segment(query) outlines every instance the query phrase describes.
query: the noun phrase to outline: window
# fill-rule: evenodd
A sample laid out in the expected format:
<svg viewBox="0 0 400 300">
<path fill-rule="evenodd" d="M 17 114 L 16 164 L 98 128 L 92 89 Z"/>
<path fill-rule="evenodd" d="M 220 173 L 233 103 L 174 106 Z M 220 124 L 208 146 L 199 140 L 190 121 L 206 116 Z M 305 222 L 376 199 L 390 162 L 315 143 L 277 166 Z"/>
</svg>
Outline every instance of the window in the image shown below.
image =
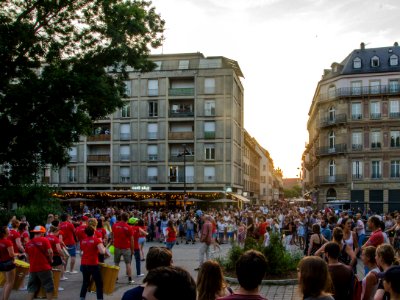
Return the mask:
<svg viewBox="0 0 400 300">
<path fill-rule="evenodd" d="M 353 161 L 352 164 L 352 178 L 355 179 L 362 179 L 363 177 L 363 165 L 362 161 Z"/>
<path fill-rule="evenodd" d="M 380 81 L 378 80 L 372 80 L 374 81 L 370 81 L 370 93 L 373 94 L 379 94 L 380 92 Z"/>
<path fill-rule="evenodd" d="M 332 159 L 329 163 L 329 176 L 332 177 L 336 175 L 336 167 L 334 159 L 333 161 Z"/>
<path fill-rule="evenodd" d="M 397 80 L 389 80 L 389 92 L 392 93 L 398 93 L 400 89 L 399 88 L 399 80 L 395 79 Z"/>
<path fill-rule="evenodd" d="M 156 64 L 156 68 L 155 66 L 154 71 L 158 71 L 161 70 L 162 65 L 162 61 L 155 61 L 154 63 Z"/>
<path fill-rule="evenodd" d="M 77 182 L 76 169 L 76 167 L 68 167 L 68 182 L 71 183 Z"/>
<path fill-rule="evenodd" d="M 335 149 L 335 134 L 332 130 L 329 135 L 329 149 Z"/>
<path fill-rule="evenodd" d="M 334 122 L 335 120 L 335 109 L 334 107 L 330 107 L 329 110 L 329 120 L 330 122 Z"/>
<path fill-rule="evenodd" d="M 398 64 L 398 56 L 394 54 L 392 54 L 389 59 L 389 62 L 390 66 L 397 66 Z"/>
<path fill-rule="evenodd" d="M 120 127 L 120 139 L 123 140 L 130 140 L 131 136 L 130 135 L 130 124 L 121 124 Z"/>
<path fill-rule="evenodd" d="M 77 148 L 78 147 L 74 146 L 72 147 L 68 150 L 68 154 L 70 158 L 70 162 L 76 162 L 77 160 Z"/>
<path fill-rule="evenodd" d="M 354 95 L 361 95 L 362 86 L 362 82 L 360 81 L 355 81 L 351 82 L 351 94 Z"/>
<path fill-rule="evenodd" d="M 400 101 L 398 100 L 390 100 L 389 109 L 389 114 L 390 118 L 399 118 L 400 116 Z"/>
<path fill-rule="evenodd" d="M 120 161 L 129 161 L 130 159 L 130 146 L 128 145 L 121 145 L 120 148 Z"/>
<path fill-rule="evenodd" d="M 158 124 L 156 123 L 150 123 L 147 125 L 148 139 L 157 139 L 158 133 Z"/>
<path fill-rule="evenodd" d="M 205 153 L 205 159 L 208 160 L 215 160 L 215 144 L 206 144 L 204 145 Z"/>
<path fill-rule="evenodd" d="M 390 142 L 390 147 L 400 147 L 400 131 L 391 131 L 390 134 L 391 139 Z"/>
<path fill-rule="evenodd" d="M 189 69 L 189 60 L 181 60 L 180 59 L 178 68 L 181 69 Z"/>
<path fill-rule="evenodd" d="M 129 183 L 130 181 L 130 167 L 120 167 L 120 183 Z"/>
<path fill-rule="evenodd" d="M 357 58 L 354 58 L 353 63 L 353 67 L 354 69 L 358 69 L 361 68 L 361 59 L 359 57 L 355 57 Z"/>
<path fill-rule="evenodd" d="M 372 168 L 371 178 L 376 179 L 382 178 L 381 177 L 381 162 L 379 161 L 373 161 L 371 162 Z"/>
<path fill-rule="evenodd" d="M 148 96 L 158 96 L 158 80 L 156 79 L 149 79 L 148 82 Z"/>
<path fill-rule="evenodd" d="M 215 167 L 211 166 L 205 166 L 204 169 L 204 181 L 207 182 L 214 182 L 216 177 L 215 176 Z"/>
<path fill-rule="evenodd" d="M 151 161 L 157 161 L 158 157 L 158 149 L 157 145 L 148 145 L 147 148 L 148 160 Z"/>
<path fill-rule="evenodd" d="M 148 103 L 149 113 L 149 117 L 157 117 L 158 115 L 158 102 L 156 101 L 149 101 Z"/>
<path fill-rule="evenodd" d="M 215 122 L 205 122 L 204 125 L 204 138 L 215 138 Z"/>
<path fill-rule="evenodd" d="M 210 94 L 215 93 L 215 78 L 205 78 L 204 81 L 204 91 L 206 94 Z"/>
<path fill-rule="evenodd" d="M 362 139 L 362 132 L 352 132 L 352 150 L 362 150 L 362 144 L 363 146 Z"/>
<path fill-rule="evenodd" d="M 371 132 L 371 148 L 374 149 L 380 149 L 381 147 L 381 133 L 378 131 L 375 131 Z"/>
<path fill-rule="evenodd" d="M 328 91 L 328 95 L 329 99 L 331 99 L 335 98 L 336 94 L 336 90 L 335 86 L 330 86 L 332 87 L 329 87 Z"/>
<path fill-rule="evenodd" d="M 148 167 L 147 170 L 147 174 L 148 182 L 151 183 L 157 183 L 158 179 L 158 168 L 156 167 Z"/>
<path fill-rule="evenodd" d="M 393 178 L 400 178 L 400 160 L 393 160 L 395 161 L 391 161 L 390 177 Z"/>
<path fill-rule="evenodd" d="M 381 111 L 380 102 L 378 101 L 372 101 L 370 104 L 370 118 L 373 119 L 380 119 L 381 117 Z"/>
<path fill-rule="evenodd" d="M 379 67 L 379 57 L 377 56 L 373 56 L 371 59 L 371 67 Z"/>
<path fill-rule="evenodd" d="M 129 118 L 131 116 L 130 111 L 130 103 L 128 100 L 121 109 L 121 117 L 124 118 Z"/>
<path fill-rule="evenodd" d="M 215 116 L 215 100 L 205 100 L 204 105 L 204 115 L 207 116 Z"/>
<path fill-rule="evenodd" d="M 127 97 L 131 97 L 132 95 L 132 85 L 131 81 L 124 81 L 125 89 L 125 96 Z"/>
<path fill-rule="evenodd" d="M 362 104 L 358 102 L 355 102 L 351 104 L 351 108 L 352 120 L 358 120 L 362 119 Z"/>
</svg>

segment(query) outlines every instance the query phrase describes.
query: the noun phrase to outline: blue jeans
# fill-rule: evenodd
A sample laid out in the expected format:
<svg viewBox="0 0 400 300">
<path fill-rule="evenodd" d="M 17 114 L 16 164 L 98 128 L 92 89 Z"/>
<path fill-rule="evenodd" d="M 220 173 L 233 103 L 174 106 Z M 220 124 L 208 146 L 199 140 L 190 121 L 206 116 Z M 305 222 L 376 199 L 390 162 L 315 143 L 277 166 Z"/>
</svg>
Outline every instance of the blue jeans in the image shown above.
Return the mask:
<svg viewBox="0 0 400 300">
<path fill-rule="evenodd" d="M 81 265 L 80 268 L 80 272 L 81 270 L 83 276 L 83 280 L 80 294 L 80 298 L 85 298 L 90 282 L 90 280 L 92 277 L 96 285 L 96 292 L 97 298 L 98 300 L 103 299 L 103 283 L 100 271 L 100 267 L 97 265 Z"/>
<path fill-rule="evenodd" d="M 359 248 L 361 248 L 363 244 L 365 238 L 365 234 L 362 234 L 358 236 L 358 242 Z"/>
<path fill-rule="evenodd" d="M 140 253 L 140 249 L 135 249 L 134 252 L 135 262 L 137 275 L 139 276 L 141 273 L 141 266 Z"/>
<path fill-rule="evenodd" d="M 166 242 L 166 248 L 170 250 L 172 250 L 173 247 L 175 243 L 175 241 L 173 242 Z"/>
<path fill-rule="evenodd" d="M 188 242 L 190 240 L 194 242 L 195 241 L 194 237 L 194 233 L 193 229 L 187 229 L 186 234 L 186 241 Z"/>
</svg>

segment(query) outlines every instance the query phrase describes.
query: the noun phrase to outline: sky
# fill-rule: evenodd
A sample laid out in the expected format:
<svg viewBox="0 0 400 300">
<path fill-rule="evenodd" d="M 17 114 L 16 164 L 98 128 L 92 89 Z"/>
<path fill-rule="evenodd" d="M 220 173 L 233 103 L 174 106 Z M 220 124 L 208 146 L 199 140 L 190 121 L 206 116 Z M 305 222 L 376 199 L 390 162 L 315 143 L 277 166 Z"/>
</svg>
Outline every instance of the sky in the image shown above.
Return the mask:
<svg viewBox="0 0 400 300">
<path fill-rule="evenodd" d="M 244 127 L 270 154 L 274 162 L 274 167 L 282 169 L 284 178 L 293 178 L 299 175 L 302 154 L 308 141 L 307 121 L 309 108 L 316 88 L 324 69 L 329 69 L 333 62 L 342 62 L 350 52 L 360 47 L 360 43 L 364 42 L 367 48 L 373 48 L 391 46 L 396 41 L 400 42 L 400 29 L 398 22 L 400 15 L 400 0 L 220 0 L 153 0 L 152 4 L 166 22 L 164 35 L 165 39 L 163 47 L 153 50 L 153 54 L 187 53 L 200 52 L 207 56 L 223 56 L 237 61 L 245 77 L 242 81 L 244 88 Z"/>
</svg>

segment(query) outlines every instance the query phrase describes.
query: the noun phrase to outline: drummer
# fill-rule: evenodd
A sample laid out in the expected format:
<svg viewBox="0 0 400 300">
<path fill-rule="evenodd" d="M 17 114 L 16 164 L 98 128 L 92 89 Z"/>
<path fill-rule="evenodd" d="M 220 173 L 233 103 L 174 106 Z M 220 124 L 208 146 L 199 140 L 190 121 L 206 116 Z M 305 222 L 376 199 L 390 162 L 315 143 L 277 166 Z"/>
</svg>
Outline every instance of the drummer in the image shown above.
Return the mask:
<svg viewBox="0 0 400 300">
<path fill-rule="evenodd" d="M 15 269 L 16 267 L 14 262 L 14 258 L 16 255 L 14 251 L 12 242 L 8 239 L 9 231 L 8 226 L 2 226 L 0 229 L 0 272 L 4 273 L 5 283 L 3 289 L 3 294 L 1 299 L 8 300 L 12 289 L 14 284 L 16 273 Z"/>
<path fill-rule="evenodd" d="M 30 263 L 30 273 L 28 283 L 28 300 L 33 300 L 35 293 L 39 291 L 39 290 L 42 285 L 46 293 L 46 299 L 51 300 L 53 295 L 54 289 L 54 285 L 52 275 L 52 268 L 51 264 L 53 261 L 53 252 L 50 243 L 48 239 L 44 237 L 46 230 L 43 226 L 35 226 L 35 228 L 30 232 L 34 232 L 34 237 L 26 246 L 26 252 L 28 256 Z"/>
<path fill-rule="evenodd" d="M 66 260 L 65 256 L 62 250 L 59 238 L 58 239 L 59 232 L 59 228 L 53 225 L 51 225 L 49 229 L 49 233 L 46 237 L 49 241 L 51 245 L 53 253 L 53 261 L 51 265 L 54 269 L 60 270 L 61 273 L 63 270 L 63 265 Z M 58 291 L 62 291 L 64 290 L 61 286 L 60 288 L 59 286 Z"/>
</svg>

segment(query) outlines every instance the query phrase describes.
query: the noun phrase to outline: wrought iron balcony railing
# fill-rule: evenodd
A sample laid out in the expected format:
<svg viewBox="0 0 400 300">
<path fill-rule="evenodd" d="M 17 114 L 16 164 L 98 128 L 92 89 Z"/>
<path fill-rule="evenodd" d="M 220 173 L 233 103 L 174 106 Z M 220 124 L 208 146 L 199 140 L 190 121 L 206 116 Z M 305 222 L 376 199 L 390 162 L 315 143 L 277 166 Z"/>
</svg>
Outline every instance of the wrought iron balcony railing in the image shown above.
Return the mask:
<svg viewBox="0 0 400 300">
<path fill-rule="evenodd" d="M 334 147 L 326 146 L 320 147 L 316 149 L 316 154 L 317 156 L 328 155 L 333 155 L 345 153 L 347 150 L 347 145 L 345 144 L 335 144 Z"/>
<path fill-rule="evenodd" d="M 321 119 L 320 124 L 320 128 L 336 125 L 346 123 L 347 121 L 347 115 L 345 114 L 338 114 L 333 118 L 325 118 Z"/>
</svg>

